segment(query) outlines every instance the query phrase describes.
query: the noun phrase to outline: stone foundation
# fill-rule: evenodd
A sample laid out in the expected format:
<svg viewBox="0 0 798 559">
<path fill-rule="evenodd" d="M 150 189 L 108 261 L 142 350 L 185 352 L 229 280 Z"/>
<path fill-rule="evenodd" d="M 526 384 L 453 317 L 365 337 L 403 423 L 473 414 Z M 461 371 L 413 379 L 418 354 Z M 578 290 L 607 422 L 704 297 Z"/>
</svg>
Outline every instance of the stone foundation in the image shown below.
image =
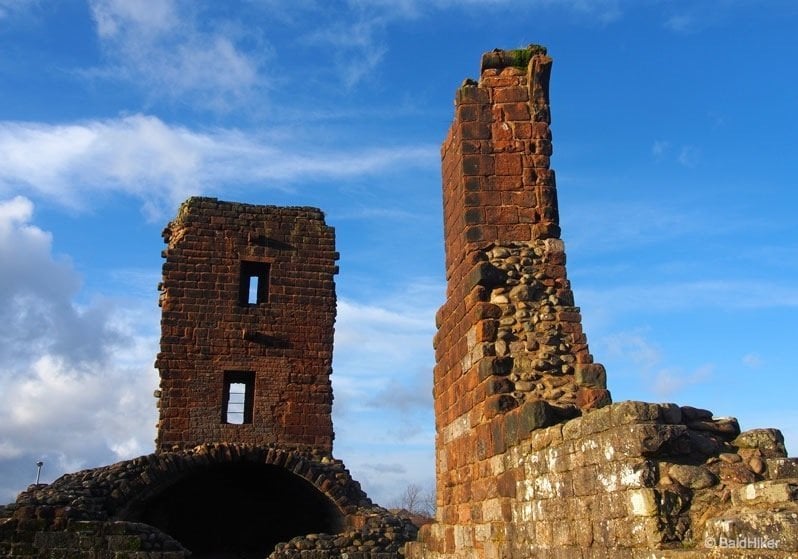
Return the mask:
<svg viewBox="0 0 798 559">
<path fill-rule="evenodd" d="M 436 524 L 423 527 L 419 543 L 408 544 L 408 559 L 499 558 L 620 558 L 737 556 L 742 557 L 787 557 L 798 553 L 798 460 L 787 458 L 780 432 L 769 428 L 740 433 L 735 419 L 713 419 L 710 412 L 685 406 L 624 402 L 588 412 L 582 416 L 544 428 L 541 423 L 558 420 L 547 403 L 523 407 L 463 435 L 463 445 L 478 455 L 478 461 L 467 470 L 453 469 L 458 476 L 470 476 L 471 499 L 467 506 L 455 507 L 455 513 L 439 516 Z M 484 451 L 483 440 L 504 440 L 507 447 L 494 443 Z"/>
<path fill-rule="evenodd" d="M 305 449 L 229 444 L 210 444 L 183 451 L 158 453 L 108 466 L 65 475 L 49 485 L 33 486 L 0 512 L 0 556 L 50 558 L 176 559 L 191 556 L 189 547 L 155 525 L 161 522 L 179 528 L 165 511 L 181 504 L 163 497 L 183 482 L 195 494 L 200 504 L 178 516 L 192 522 L 205 521 L 200 538 L 218 529 L 218 536 L 230 538 L 221 551 L 240 554 L 244 557 L 271 557 L 275 559 L 329 559 L 345 557 L 367 559 L 397 559 L 404 543 L 416 537 L 417 529 L 410 521 L 396 516 L 371 502 L 341 462 L 319 452 Z M 282 500 L 253 498 L 251 503 L 245 503 L 229 488 L 229 501 L 218 500 L 226 494 L 206 484 L 191 484 L 193 479 L 208 479 L 207 474 L 220 471 L 227 480 L 246 474 L 272 485 L 267 493 L 274 496 L 287 479 L 296 480 L 297 491 Z M 287 538 L 262 554 L 258 552 L 259 541 L 274 539 L 274 522 L 284 529 L 292 514 L 302 517 L 316 517 L 320 525 L 332 528 L 329 532 L 314 532 Z M 228 533 L 223 522 L 234 516 L 236 508 L 255 511 L 264 521 L 250 532 Z M 201 556 L 216 551 L 206 548 Z"/>
</svg>

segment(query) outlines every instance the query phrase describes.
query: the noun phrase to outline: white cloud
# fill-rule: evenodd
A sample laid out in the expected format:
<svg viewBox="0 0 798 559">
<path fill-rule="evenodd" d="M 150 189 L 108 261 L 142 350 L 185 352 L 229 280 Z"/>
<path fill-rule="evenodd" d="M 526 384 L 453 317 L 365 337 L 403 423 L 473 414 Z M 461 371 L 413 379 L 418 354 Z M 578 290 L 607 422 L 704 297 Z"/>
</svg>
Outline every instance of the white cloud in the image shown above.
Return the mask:
<svg viewBox="0 0 798 559">
<path fill-rule="evenodd" d="M 93 71 L 94 75 L 121 79 L 141 88 L 154 98 L 170 98 L 184 100 L 221 110 L 227 110 L 241 103 L 255 90 L 264 86 L 258 71 L 269 51 L 264 45 L 246 54 L 236 43 L 239 38 L 235 27 L 217 20 L 213 32 L 200 29 L 189 3 L 175 0 L 90 0 L 91 11 L 97 27 L 97 33 L 109 61 L 107 66 Z"/>
<path fill-rule="evenodd" d="M 0 20 L 8 17 L 14 13 L 26 9 L 40 1 L 41 0 L 0 0 Z"/>
<path fill-rule="evenodd" d="M 321 45 L 329 48 L 332 53 L 337 75 L 346 87 L 351 88 L 357 85 L 379 67 L 388 51 L 385 37 L 390 26 L 424 18 L 447 17 L 444 12 L 453 10 L 479 12 L 489 11 L 496 13 L 502 10 L 508 13 L 518 9 L 518 3 L 510 0 L 350 0 L 332 11 L 319 10 L 318 5 L 304 3 L 292 8 L 313 11 L 314 17 L 320 24 L 311 30 L 306 30 L 302 35 L 302 43 Z M 608 24 L 620 18 L 622 14 L 620 0 L 535 0 L 528 3 L 529 9 L 560 10 L 587 19 L 591 23 Z M 272 3 L 267 1 L 266 5 L 271 7 Z"/>
<path fill-rule="evenodd" d="M 750 353 L 743 356 L 742 360 L 743 364 L 750 368 L 756 369 L 761 368 L 764 363 L 762 357 L 758 354 L 754 353 Z"/>
<path fill-rule="evenodd" d="M 705 364 L 690 372 L 686 372 L 676 368 L 665 368 L 657 370 L 655 374 L 653 388 L 654 392 L 662 398 L 668 399 L 673 395 L 679 392 L 690 385 L 699 384 L 710 381 L 714 370 L 714 366 L 710 364 Z"/>
<path fill-rule="evenodd" d="M 714 368 L 714 364 L 703 364 L 692 371 L 686 371 L 679 367 L 663 366 L 663 356 L 660 348 L 650 342 L 642 331 L 626 331 L 613 334 L 600 339 L 596 345 L 601 346 L 604 354 L 617 361 L 630 363 L 634 376 L 643 383 L 642 388 L 648 392 L 657 399 L 668 399 L 690 386 L 707 382 L 711 379 Z"/>
<path fill-rule="evenodd" d="M 367 300 L 356 301 L 339 297 L 335 336 L 334 372 L 332 378 L 334 394 L 335 454 L 344 461 L 372 498 L 382 504 L 390 503 L 409 482 L 427 486 L 433 479 L 434 422 L 431 392 L 433 363 L 432 336 L 435 330 L 432 318 L 437 307 L 442 302 L 443 288 L 438 282 L 419 281 L 415 284 L 385 290 Z M 380 456 L 379 464 L 375 466 L 375 456 Z"/>
<path fill-rule="evenodd" d="M 693 15 L 685 14 L 677 14 L 671 16 L 665 21 L 664 26 L 669 30 L 680 33 L 688 33 L 694 30 L 697 24 L 695 17 Z"/>
<path fill-rule="evenodd" d="M 662 140 L 658 140 L 653 143 L 652 149 L 652 153 L 656 159 L 660 159 L 663 157 L 670 147 L 670 142 Z"/>
<path fill-rule="evenodd" d="M 0 122 L 0 193 L 28 192 L 44 196 L 67 206 L 80 207 L 97 194 L 119 192 L 140 198 L 152 215 L 159 215 L 164 207 L 171 207 L 189 195 L 210 193 L 217 189 L 240 189 L 270 181 L 280 184 L 323 177 L 338 178 L 372 174 L 400 165 L 437 166 L 437 148 L 433 146 L 406 146 L 339 151 L 325 151 L 317 146 L 304 152 L 284 139 L 279 143 L 231 129 L 196 131 L 180 126 L 170 126 L 154 116 L 132 115 L 123 118 L 57 125 L 17 122 Z"/>
<path fill-rule="evenodd" d="M 682 146 L 677 157 L 677 161 L 682 165 L 689 168 L 693 168 L 697 166 L 700 160 L 700 150 L 696 146 L 686 145 Z"/>
<path fill-rule="evenodd" d="M 779 309 L 798 306 L 798 289 L 795 285 L 759 280 L 746 280 L 742 279 L 736 280 L 677 281 L 666 283 L 660 283 L 616 285 L 612 287 L 599 289 L 579 289 L 578 294 L 579 302 L 585 306 L 609 309 L 618 314 L 631 311 L 669 312 L 690 309 L 695 310 L 713 308 L 728 310 L 734 309 L 749 310 L 772 308 Z"/>
<path fill-rule="evenodd" d="M 0 280 L 0 319 L 4 326 L 0 333 L 0 484 L 0 496 L 9 498 L 33 480 L 29 477 L 35 460 L 45 460 L 44 480 L 48 480 L 68 470 L 107 463 L 151 451 L 155 420 L 155 401 L 140 396 L 152 393 L 157 377 L 151 363 L 157 346 L 151 324 L 158 322 L 155 313 L 138 313 L 117 309 L 102 299 L 81 308 L 73 302 L 81 282 L 68 260 L 52 255 L 52 236 L 31 223 L 34 205 L 24 197 L 0 202 L 0 260 L 4 265 Z"/>
</svg>

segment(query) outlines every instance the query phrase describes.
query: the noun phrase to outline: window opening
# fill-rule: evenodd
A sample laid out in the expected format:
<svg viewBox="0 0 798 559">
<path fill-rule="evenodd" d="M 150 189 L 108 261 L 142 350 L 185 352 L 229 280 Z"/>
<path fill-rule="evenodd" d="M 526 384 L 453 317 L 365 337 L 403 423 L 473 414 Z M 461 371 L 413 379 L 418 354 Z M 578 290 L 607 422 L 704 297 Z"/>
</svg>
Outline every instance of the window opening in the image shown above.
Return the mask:
<svg viewBox="0 0 798 559">
<path fill-rule="evenodd" d="M 240 306 L 248 306 L 260 304 L 268 302 L 269 294 L 269 274 L 270 268 L 269 263 L 259 262 L 241 261 L 240 279 L 239 302 Z"/>
<path fill-rule="evenodd" d="M 254 385 L 254 373 L 250 372 L 234 371 L 229 371 L 224 373 L 224 384 L 222 410 L 222 422 L 229 424 L 245 424 L 252 423 L 253 415 Z"/>
</svg>

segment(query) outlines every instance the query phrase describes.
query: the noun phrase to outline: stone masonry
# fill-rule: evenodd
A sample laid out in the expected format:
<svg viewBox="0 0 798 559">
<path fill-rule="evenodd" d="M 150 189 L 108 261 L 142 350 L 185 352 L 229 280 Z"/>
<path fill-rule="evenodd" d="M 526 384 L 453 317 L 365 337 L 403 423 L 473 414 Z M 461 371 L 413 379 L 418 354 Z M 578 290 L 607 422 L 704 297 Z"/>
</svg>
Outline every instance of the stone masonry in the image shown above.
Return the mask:
<svg viewBox="0 0 798 559">
<path fill-rule="evenodd" d="M 63 476 L 51 484 L 33 485 L 12 504 L 0 509 L 0 557 L 112 559 L 175 559 L 185 557 L 234 557 L 284 559 L 398 559 L 406 541 L 414 539 L 418 530 L 409 519 L 398 517 L 371 502 L 340 461 L 333 458 L 331 367 L 336 298 L 333 278 L 337 271 L 333 229 L 325 224 L 322 212 L 316 208 L 259 206 L 194 197 L 186 200 L 162 234 L 167 245 L 159 301 L 162 311 L 161 349 L 156 362 L 162 380 L 157 395 L 160 412 L 155 454 Z"/>
<path fill-rule="evenodd" d="M 261 206 L 224 202 L 209 198 L 190 198 L 180 208 L 177 216 L 163 232 L 166 248 L 161 288 L 161 349 L 156 362 L 161 377 L 157 449 L 189 448 L 207 442 L 272 443 L 309 446 L 331 452 L 333 439 L 331 372 L 335 295 L 333 278 L 337 271 L 333 229 L 325 224 L 322 212 L 315 208 Z M 230 396 L 231 387 L 242 394 Z M 232 416 L 226 406 L 236 407 Z"/>
<path fill-rule="evenodd" d="M 555 177 L 548 163 L 552 152 L 548 87 L 552 60 L 544 48 L 533 44 L 525 49 L 485 53 L 479 81 L 466 80 L 456 93 L 454 121 L 442 146 L 443 196 L 447 297 L 436 317 L 434 388 L 436 430 L 437 522 L 423 527 L 418 541 L 406 545 L 407 559 L 520 559 L 533 557 L 551 559 L 703 557 L 798 557 L 798 460 L 787 458 L 781 433 L 772 428 L 741 433 L 735 418 L 715 418 L 710 411 L 675 404 L 611 403 L 604 367 L 593 362 L 565 270 L 565 253 L 559 230 Z"/>
</svg>

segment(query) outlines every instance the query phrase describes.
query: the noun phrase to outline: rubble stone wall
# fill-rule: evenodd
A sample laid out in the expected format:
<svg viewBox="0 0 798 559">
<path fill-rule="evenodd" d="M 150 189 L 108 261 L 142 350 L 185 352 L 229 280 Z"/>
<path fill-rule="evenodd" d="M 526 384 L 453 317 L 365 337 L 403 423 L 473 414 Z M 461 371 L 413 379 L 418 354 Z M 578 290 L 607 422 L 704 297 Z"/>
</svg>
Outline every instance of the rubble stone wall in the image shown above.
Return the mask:
<svg viewBox="0 0 798 559">
<path fill-rule="evenodd" d="M 261 206 L 224 202 L 211 198 L 189 198 L 180 208 L 177 216 L 164 230 L 165 249 L 160 301 L 162 310 L 160 351 L 156 363 L 161 375 L 157 450 L 183 449 L 210 442 L 303 445 L 331 452 L 333 437 L 331 414 L 332 392 L 330 381 L 335 310 L 334 275 L 337 271 L 333 229 L 325 224 L 322 212 L 315 208 Z M 223 414 L 225 373 L 253 375 L 251 412 L 244 425 L 227 422 Z M 262 271 L 259 300 L 242 302 L 242 282 L 247 282 L 251 270 Z"/>
<path fill-rule="evenodd" d="M 258 446 L 214 443 L 174 452 L 161 452 L 106 466 L 65 475 L 49 485 L 32 486 L 20 495 L 16 502 L 0 510 L 0 557 L 71 557 L 130 559 L 175 559 L 191 556 L 184 544 L 138 518 L 143 506 L 180 481 L 218 466 L 239 467 L 254 466 L 277 467 L 311 487 L 336 510 L 341 519 L 335 530 L 327 533 L 303 534 L 277 544 L 270 556 L 274 559 L 314 558 L 323 559 L 345 557 L 367 559 L 396 559 L 404 543 L 415 538 L 417 530 L 409 520 L 397 517 L 372 503 L 342 463 L 320 452 L 301 448 L 289 449 L 272 445 Z M 208 500 L 205 515 L 220 514 L 212 509 L 221 505 Z M 278 507 L 274 514 L 281 515 L 280 502 L 264 501 L 263 507 Z M 265 524 L 260 531 L 266 536 L 272 527 Z M 212 488 L 196 487 L 200 495 Z"/>
</svg>

